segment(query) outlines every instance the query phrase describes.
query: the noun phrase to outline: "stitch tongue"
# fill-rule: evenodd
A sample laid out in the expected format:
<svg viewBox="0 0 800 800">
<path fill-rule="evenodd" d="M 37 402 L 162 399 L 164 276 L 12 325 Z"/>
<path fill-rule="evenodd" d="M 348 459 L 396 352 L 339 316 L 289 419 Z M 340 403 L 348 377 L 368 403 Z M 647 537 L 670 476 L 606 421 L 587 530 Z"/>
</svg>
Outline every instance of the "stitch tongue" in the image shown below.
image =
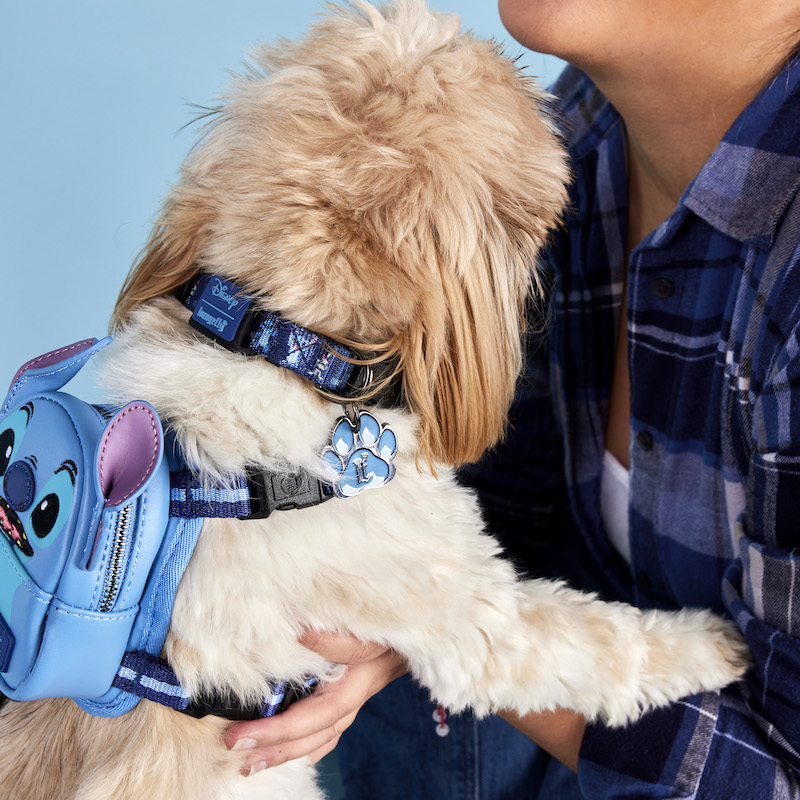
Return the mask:
<svg viewBox="0 0 800 800">
<path fill-rule="evenodd" d="M 19 528 L 18 523 L 9 517 L 7 506 L 0 497 L 0 528 L 9 540 L 24 554 L 29 556 L 32 555 L 32 549 L 23 530 Z"/>
<path fill-rule="evenodd" d="M 15 542 L 19 542 L 21 538 L 19 532 L 14 524 L 9 519 L 4 508 L 0 504 L 0 525 L 5 533 Z"/>
</svg>

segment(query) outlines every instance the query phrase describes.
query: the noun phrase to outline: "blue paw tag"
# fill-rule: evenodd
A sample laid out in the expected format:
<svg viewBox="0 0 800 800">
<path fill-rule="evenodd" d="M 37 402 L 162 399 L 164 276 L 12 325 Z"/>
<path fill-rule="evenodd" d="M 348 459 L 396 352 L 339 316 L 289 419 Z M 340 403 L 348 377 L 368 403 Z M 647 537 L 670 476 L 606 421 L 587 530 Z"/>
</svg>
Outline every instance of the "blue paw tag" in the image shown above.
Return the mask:
<svg viewBox="0 0 800 800">
<path fill-rule="evenodd" d="M 397 439 L 391 427 L 380 423 L 372 414 L 355 409 L 354 420 L 342 416 L 337 420 L 332 437 L 332 444 L 322 451 L 323 460 L 334 471 L 333 488 L 335 494 L 340 497 L 352 497 L 367 489 L 383 486 L 395 476 L 394 458 L 397 450 Z"/>
</svg>

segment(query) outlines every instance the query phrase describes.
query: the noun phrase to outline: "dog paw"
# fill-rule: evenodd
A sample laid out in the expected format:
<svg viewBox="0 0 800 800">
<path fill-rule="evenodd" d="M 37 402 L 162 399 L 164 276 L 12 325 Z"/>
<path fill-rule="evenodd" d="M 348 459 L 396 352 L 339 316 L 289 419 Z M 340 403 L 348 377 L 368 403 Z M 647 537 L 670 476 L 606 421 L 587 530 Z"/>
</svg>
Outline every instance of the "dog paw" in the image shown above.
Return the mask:
<svg viewBox="0 0 800 800">
<path fill-rule="evenodd" d="M 720 618 L 708 611 L 684 609 L 678 612 L 646 611 L 642 616 L 647 652 L 646 662 L 642 675 L 642 685 L 648 698 L 645 707 L 657 706 L 699 692 L 717 690 L 742 678 L 751 663 L 751 654 L 737 627 L 731 621 Z"/>
<path fill-rule="evenodd" d="M 381 424 L 372 414 L 359 411 L 356 425 L 344 416 L 338 421 L 332 436 L 332 446 L 326 447 L 322 454 L 323 460 L 334 472 L 333 488 L 339 497 L 352 497 L 367 489 L 380 487 L 392 479 L 395 473 L 394 457 L 397 449 L 397 438 L 390 426 Z"/>
</svg>

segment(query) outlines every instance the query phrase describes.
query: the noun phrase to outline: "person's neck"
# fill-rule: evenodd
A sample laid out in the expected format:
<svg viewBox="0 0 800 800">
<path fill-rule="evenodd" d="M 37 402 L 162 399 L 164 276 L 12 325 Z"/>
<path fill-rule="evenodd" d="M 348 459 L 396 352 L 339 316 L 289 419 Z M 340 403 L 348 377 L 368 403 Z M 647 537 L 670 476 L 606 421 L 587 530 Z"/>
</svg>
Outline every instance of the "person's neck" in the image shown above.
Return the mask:
<svg viewBox="0 0 800 800">
<path fill-rule="evenodd" d="M 626 125 L 629 184 L 629 245 L 633 246 L 663 221 L 674 209 L 684 191 L 708 159 L 730 126 L 759 90 L 760 86 L 750 86 L 738 92 L 724 91 L 723 99 L 709 91 L 706 96 L 690 98 L 684 93 L 676 97 L 663 97 L 657 102 L 646 102 L 651 93 L 645 92 L 636 97 L 633 92 L 620 93 L 600 86 L 621 114 Z"/>
<path fill-rule="evenodd" d="M 630 202 L 629 247 L 633 246 L 663 221 L 672 211 L 686 188 L 702 167 L 733 122 L 781 66 L 781 58 L 762 55 L 736 64 L 735 68 L 720 62 L 714 64 L 705 59 L 674 61 L 667 69 L 658 69 L 654 60 L 640 66 L 633 81 L 629 70 L 600 69 L 587 71 L 622 116 L 626 127 L 628 146 Z"/>
</svg>

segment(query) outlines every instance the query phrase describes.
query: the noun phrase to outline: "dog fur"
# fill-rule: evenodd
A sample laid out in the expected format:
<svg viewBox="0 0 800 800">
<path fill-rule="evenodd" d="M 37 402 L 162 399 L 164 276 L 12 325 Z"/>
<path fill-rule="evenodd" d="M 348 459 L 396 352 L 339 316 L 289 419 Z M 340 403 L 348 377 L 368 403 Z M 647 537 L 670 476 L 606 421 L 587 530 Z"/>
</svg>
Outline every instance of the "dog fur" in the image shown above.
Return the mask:
<svg viewBox="0 0 800 800">
<path fill-rule="evenodd" d="M 257 296 L 262 307 L 386 361 L 404 389 L 405 408 L 374 408 L 379 420 L 394 427 L 399 443 L 395 480 L 381 489 L 256 521 L 208 520 L 178 592 L 164 654 L 188 689 L 224 691 L 248 703 L 268 693 L 270 680 L 332 675 L 334 667 L 296 643 L 302 628 L 346 632 L 393 647 L 407 657 L 413 675 L 450 709 L 535 711 L 565 707 L 614 725 L 690 693 L 719 687 L 742 676 L 747 653 L 732 625 L 704 611 L 650 612 L 603 602 L 555 582 L 519 579 L 483 527 L 476 499 L 454 479 L 452 467 L 475 460 L 501 437 L 522 358 L 523 310 L 536 279 L 536 255 L 563 210 L 569 168 L 539 90 L 491 44 L 459 32 L 458 19 L 429 12 L 417 0 L 400 0 L 379 10 L 362 3 L 329 11 L 302 41 L 260 47 L 188 157 L 153 236 L 123 290 L 115 316 L 117 335 L 102 369 L 115 402 L 145 399 L 154 405 L 202 475 L 213 481 L 255 465 L 269 469 L 302 468 L 325 479 L 320 454 L 342 409 L 303 379 L 268 363 L 221 350 L 188 327 L 188 313 L 170 293 L 201 270 L 224 275 Z M 192 719 L 146 700 L 120 719 L 91 718 L 66 699 L 7 704 L 0 714 L 0 760 L 0 780 L 6 800 L 245 800 L 259 798 L 319 798 L 311 766 L 298 760 L 245 779 L 239 775 L 242 754 L 225 750 L 221 718 Z"/>
</svg>

